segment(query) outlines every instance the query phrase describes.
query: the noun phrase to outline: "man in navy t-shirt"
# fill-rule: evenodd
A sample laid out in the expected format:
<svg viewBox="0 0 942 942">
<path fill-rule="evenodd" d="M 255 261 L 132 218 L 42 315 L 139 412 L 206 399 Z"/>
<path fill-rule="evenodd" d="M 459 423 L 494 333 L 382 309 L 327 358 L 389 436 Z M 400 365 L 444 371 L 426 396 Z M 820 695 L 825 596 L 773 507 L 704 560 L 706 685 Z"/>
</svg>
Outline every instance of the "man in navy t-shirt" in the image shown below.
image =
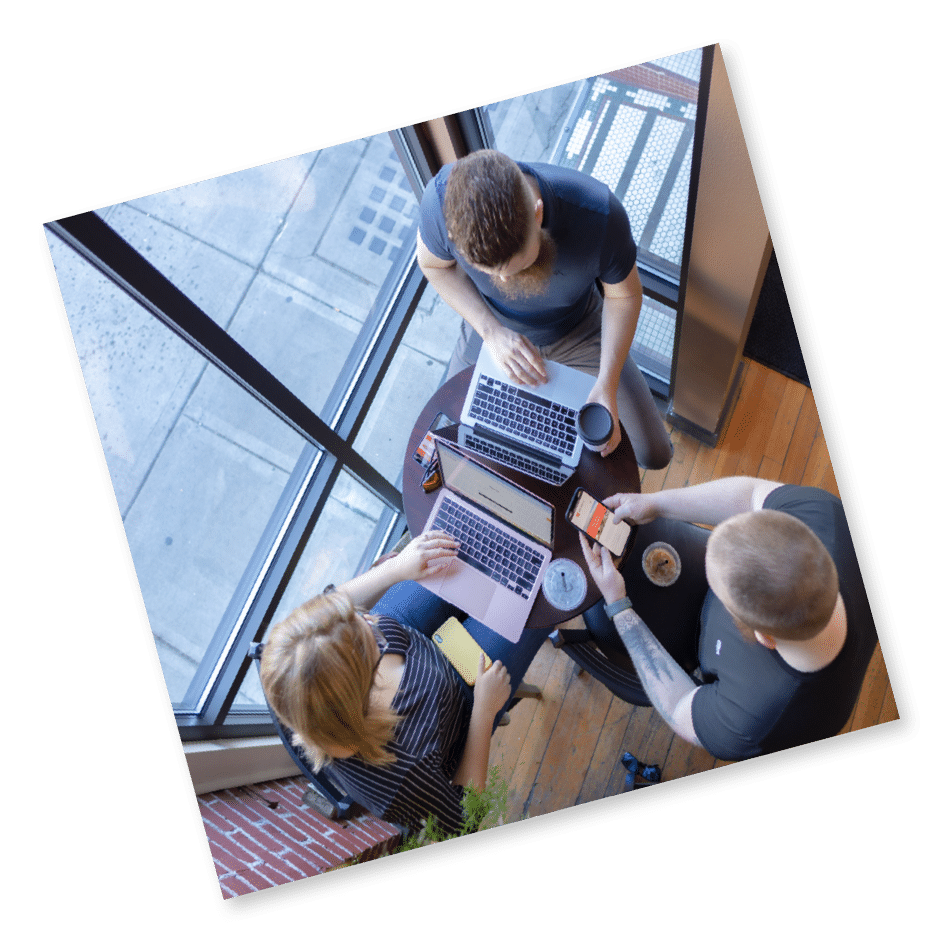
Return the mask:
<svg viewBox="0 0 942 942">
<path fill-rule="evenodd" d="M 700 634 L 696 649 L 702 684 L 690 677 L 657 639 L 659 624 L 646 625 L 631 606 L 632 588 L 615 568 L 607 552 L 582 540 L 586 559 L 607 603 L 605 608 L 629 654 L 650 701 L 678 735 L 723 760 L 742 759 L 837 735 L 850 717 L 877 640 L 876 631 L 841 501 L 826 491 L 739 476 L 657 493 L 615 495 L 605 501 L 618 518 L 644 525 L 663 518 L 715 526 L 706 543 L 705 559 L 682 558 L 682 566 L 704 565 L 708 587 L 698 623 L 687 628 Z M 631 572 L 628 580 L 645 578 L 641 572 Z"/>
<path fill-rule="evenodd" d="M 604 184 L 580 172 L 546 164 L 521 164 L 496 151 L 481 150 L 444 167 L 427 186 L 420 207 L 418 262 L 424 274 L 445 302 L 464 318 L 463 334 L 449 369 L 450 375 L 474 363 L 482 341 L 512 380 L 536 387 L 547 380 L 543 359 L 564 363 L 598 377 L 589 399 L 604 404 L 615 418 L 615 433 L 601 451 L 604 457 L 620 442 L 619 418 L 624 425 L 640 465 L 651 468 L 665 467 L 672 455 L 670 439 L 645 380 L 629 355 L 642 303 L 642 289 L 636 265 L 636 248 L 625 209 Z"/>
</svg>

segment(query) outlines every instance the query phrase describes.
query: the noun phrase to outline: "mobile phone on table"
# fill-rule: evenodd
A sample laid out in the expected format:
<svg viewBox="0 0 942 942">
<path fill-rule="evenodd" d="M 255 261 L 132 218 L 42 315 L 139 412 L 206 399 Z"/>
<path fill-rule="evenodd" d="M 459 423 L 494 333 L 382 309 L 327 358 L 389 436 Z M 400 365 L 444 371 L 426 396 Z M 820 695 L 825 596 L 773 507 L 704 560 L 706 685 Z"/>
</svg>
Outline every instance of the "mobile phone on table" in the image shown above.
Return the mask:
<svg viewBox="0 0 942 942">
<path fill-rule="evenodd" d="M 436 455 L 435 444 L 433 438 L 433 433 L 456 423 L 444 413 L 440 411 L 430 425 L 428 430 L 412 457 L 427 471 Z"/>
<path fill-rule="evenodd" d="M 566 519 L 593 540 L 608 549 L 615 558 L 620 557 L 624 554 L 631 532 L 631 525 L 624 521 L 616 521 L 614 513 L 580 487 L 573 496 L 566 513 Z"/>
</svg>

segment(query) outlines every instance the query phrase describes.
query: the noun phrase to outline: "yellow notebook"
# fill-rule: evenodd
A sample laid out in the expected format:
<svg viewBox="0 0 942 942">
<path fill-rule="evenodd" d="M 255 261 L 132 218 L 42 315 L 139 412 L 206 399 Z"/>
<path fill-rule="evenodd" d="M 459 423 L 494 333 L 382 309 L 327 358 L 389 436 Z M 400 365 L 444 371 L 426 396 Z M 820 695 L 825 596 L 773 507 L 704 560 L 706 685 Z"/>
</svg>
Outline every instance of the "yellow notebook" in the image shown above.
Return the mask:
<svg viewBox="0 0 942 942">
<path fill-rule="evenodd" d="M 433 634 L 432 639 L 466 682 L 473 687 L 476 680 L 481 648 L 458 619 L 451 617 Z M 491 664 L 491 659 L 485 653 L 484 660 L 486 670 Z"/>
</svg>

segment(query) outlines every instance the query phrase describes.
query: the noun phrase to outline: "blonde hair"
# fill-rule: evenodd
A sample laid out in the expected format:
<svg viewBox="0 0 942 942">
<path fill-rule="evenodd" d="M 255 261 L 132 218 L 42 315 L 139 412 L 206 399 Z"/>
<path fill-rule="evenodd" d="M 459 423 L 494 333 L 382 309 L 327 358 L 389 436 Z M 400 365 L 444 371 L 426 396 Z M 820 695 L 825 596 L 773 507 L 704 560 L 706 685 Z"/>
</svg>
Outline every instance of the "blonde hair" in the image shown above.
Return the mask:
<svg viewBox="0 0 942 942">
<path fill-rule="evenodd" d="M 741 631 L 747 636 L 755 631 L 780 640 L 807 640 L 818 634 L 827 624 L 835 609 L 839 589 L 836 567 L 824 544 L 807 525 L 793 516 L 777 510 L 764 509 L 734 516 L 717 526 L 707 543 L 707 558 L 724 580 L 729 598 L 727 607 Z"/>
<path fill-rule="evenodd" d="M 371 701 L 377 663 L 371 638 L 373 629 L 344 593 L 335 591 L 317 596 L 298 608 L 272 629 L 263 651 L 260 666 L 261 681 L 268 701 L 281 722 L 293 731 L 295 744 L 305 752 L 316 771 L 332 761 L 326 750 L 335 747 L 352 750 L 363 761 L 376 765 L 388 765 L 396 760 L 387 747 L 399 718 L 390 708 L 377 708 Z"/>
</svg>

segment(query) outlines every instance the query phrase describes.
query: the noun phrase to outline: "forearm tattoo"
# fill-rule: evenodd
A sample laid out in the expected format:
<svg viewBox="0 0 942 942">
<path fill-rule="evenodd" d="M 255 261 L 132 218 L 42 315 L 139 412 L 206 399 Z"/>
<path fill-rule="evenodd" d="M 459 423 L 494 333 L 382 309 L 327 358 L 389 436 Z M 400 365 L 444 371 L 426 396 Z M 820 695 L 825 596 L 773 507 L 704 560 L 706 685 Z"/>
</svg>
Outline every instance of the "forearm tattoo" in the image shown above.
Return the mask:
<svg viewBox="0 0 942 942">
<path fill-rule="evenodd" d="M 646 693 L 657 711 L 675 730 L 674 711 L 679 701 L 696 687 L 695 683 L 668 653 L 633 609 L 628 609 L 615 616 L 614 623 L 620 637 L 634 665 Z"/>
</svg>

